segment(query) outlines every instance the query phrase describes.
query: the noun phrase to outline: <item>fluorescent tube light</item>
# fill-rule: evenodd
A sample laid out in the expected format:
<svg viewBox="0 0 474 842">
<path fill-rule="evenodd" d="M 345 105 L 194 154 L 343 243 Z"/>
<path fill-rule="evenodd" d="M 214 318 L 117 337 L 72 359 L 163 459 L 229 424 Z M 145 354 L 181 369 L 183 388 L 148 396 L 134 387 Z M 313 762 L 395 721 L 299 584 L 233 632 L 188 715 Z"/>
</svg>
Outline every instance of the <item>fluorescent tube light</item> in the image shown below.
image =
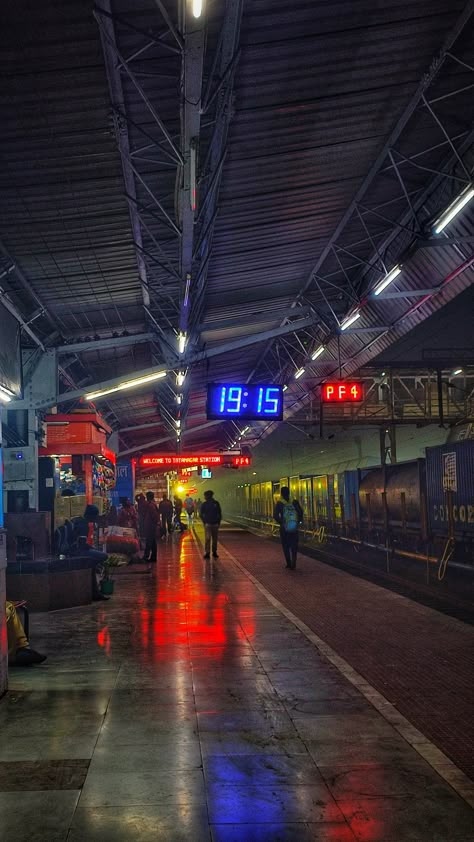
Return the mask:
<svg viewBox="0 0 474 842">
<path fill-rule="evenodd" d="M 0 401 L 7 403 L 11 401 L 12 397 L 10 396 L 6 390 L 1 387 L 0 388 Z"/>
<path fill-rule="evenodd" d="M 185 380 L 186 374 L 187 373 L 183 371 L 179 371 L 176 377 L 177 385 L 179 387 L 183 386 Z"/>
<path fill-rule="evenodd" d="M 325 350 L 325 346 L 321 345 L 319 348 L 314 351 L 311 357 L 311 358 L 313 361 L 317 359 L 324 351 Z"/>
<path fill-rule="evenodd" d="M 356 311 L 350 315 L 342 322 L 340 327 L 341 331 L 345 330 L 355 322 L 360 316 L 360 311 Z"/>
<path fill-rule="evenodd" d="M 250 430 L 250 426 L 246 426 L 241 432 L 242 432 L 242 436 L 243 435 Z"/>
<path fill-rule="evenodd" d="M 197 19 L 201 16 L 203 9 L 203 0 L 192 0 L 192 11 L 193 17 Z"/>
<path fill-rule="evenodd" d="M 176 401 L 178 405 L 181 405 L 182 403 L 182 395 L 178 394 L 177 396 L 176 394 Z"/>
<path fill-rule="evenodd" d="M 191 275 L 187 273 L 186 280 L 185 291 L 184 300 L 183 304 L 184 308 L 188 307 L 189 301 L 189 297 L 191 281 Z"/>
<path fill-rule="evenodd" d="M 283 385 L 282 391 L 284 392 L 288 389 L 288 385 Z"/>
<path fill-rule="evenodd" d="M 396 265 L 383 279 L 374 290 L 374 295 L 379 295 L 397 276 L 401 273 L 402 269 L 400 265 Z"/>
<path fill-rule="evenodd" d="M 166 376 L 167 372 L 162 370 L 145 376 L 129 380 L 113 386 L 95 392 L 89 393 L 84 396 L 86 401 L 91 401 L 116 392 L 128 389 L 158 380 Z"/>
<path fill-rule="evenodd" d="M 190 206 L 193 213 L 196 209 L 197 203 L 196 171 L 196 148 L 193 143 L 190 148 Z"/>
<path fill-rule="evenodd" d="M 178 334 L 178 353 L 183 354 L 185 350 L 187 341 L 187 334 L 184 332 L 180 331 Z"/>
<path fill-rule="evenodd" d="M 176 426 L 178 430 L 180 429 L 181 425 L 181 421 L 182 420 L 178 419 L 176 421 Z"/>
<path fill-rule="evenodd" d="M 459 195 L 445 210 L 434 223 L 433 228 L 435 234 L 439 234 L 454 218 L 474 196 L 474 185 L 470 183 Z"/>
<path fill-rule="evenodd" d="M 304 373 L 306 368 L 302 367 L 295 372 L 295 379 L 299 379 Z"/>
<path fill-rule="evenodd" d="M 452 372 L 453 376 L 455 376 L 459 375 L 463 373 L 463 369 L 462 368 L 458 368 Z"/>
</svg>

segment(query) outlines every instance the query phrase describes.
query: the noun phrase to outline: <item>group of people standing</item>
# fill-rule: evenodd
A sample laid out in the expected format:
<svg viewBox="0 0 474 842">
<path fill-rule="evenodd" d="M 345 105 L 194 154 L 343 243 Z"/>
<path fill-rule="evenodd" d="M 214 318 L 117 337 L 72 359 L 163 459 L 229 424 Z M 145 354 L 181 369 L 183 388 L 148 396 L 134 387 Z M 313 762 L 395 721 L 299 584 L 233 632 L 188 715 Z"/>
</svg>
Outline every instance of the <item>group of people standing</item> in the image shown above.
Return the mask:
<svg viewBox="0 0 474 842">
<path fill-rule="evenodd" d="M 189 496 L 183 501 L 178 497 L 174 497 L 174 502 L 170 500 L 167 494 L 163 494 L 161 501 L 157 504 L 152 491 L 137 496 L 137 509 L 129 505 L 133 509 L 137 519 L 137 529 L 140 537 L 144 539 L 145 544 L 143 560 L 152 563 L 156 563 L 158 542 L 177 530 L 181 532 L 187 527 L 182 520 L 182 513 L 186 514 L 187 526 L 191 528 L 195 515 L 199 516 L 205 526 L 205 549 L 204 558 L 209 559 L 211 552 L 214 558 L 218 557 L 217 553 L 218 531 L 222 516 L 220 504 L 214 499 L 213 492 L 208 490 L 204 493 L 205 501 L 199 499 L 195 501 Z M 118 525 L 127 525 L 125 521 L 128 508 L 124 506 L 122 512 L 126 512 L 122 517 L 123 522 Z"/>
<path fill-rule="evenodd" d="M 145 494 L 137 495 L 137 509 L 138 533 L 145 543 L 144 556 L 144 561 L 156 563 L 157 557 L 157 542 L 177 530 L 181 532 L 187 527 L 182 520 L 183 509 L 186 514 L 188 527 L 192 525 L 195 512 L 200 510 L 200 500 L 195 502 L 189 495 L 183 502 L 179 497 L 175 497 L 173 501 L 164 493 L 160 502 L 156 503 L 153 492 L 149 491 Z"/>
<path fill-rule="evenodd" d="M 222 517 L 221 508 L 212 491 L 208 490 L 204 493 L 205 500 L 202 504 L 199 498 L 196 502 L 189 496 L 183 501 L 178 497 L 174 497 L 174 504 L 165 493 L 158 505 L 155 500 L 153 492 L 137 495 L 137 508 L 125 500 L 118 517 L 118 525 L 136 529 L 145 544 L 143 561 L 157 563 L 157 543 L 177 529 L 182 532 L 186 527 L 182 521 L 183 510 L 186 514 L 188 527 L 192 525 L 196 513 L 202 521 L 205 529 L 204 558 L 217 558 L 218 532 Z M 287 568 L 294 570 L 296 566 L 299 538 L 299 527 L 303 519 L 303 512 L 298 500 L 290 500 L 290 489 L 286 486 L 282 486 L 280 499 L 276 502 L 273 515 L 280 528 L 280 538 Z"/>
</svg>

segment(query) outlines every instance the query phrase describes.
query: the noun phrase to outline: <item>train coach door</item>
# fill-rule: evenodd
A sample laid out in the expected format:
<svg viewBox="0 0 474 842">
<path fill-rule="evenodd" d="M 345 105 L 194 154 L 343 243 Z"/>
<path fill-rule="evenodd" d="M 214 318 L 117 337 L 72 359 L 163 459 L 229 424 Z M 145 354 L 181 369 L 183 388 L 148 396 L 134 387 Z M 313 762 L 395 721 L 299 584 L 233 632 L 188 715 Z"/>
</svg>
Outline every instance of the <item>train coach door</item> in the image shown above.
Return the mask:
<svg viewBox="0 0 474 842">
<path fill-rule="evenodd" d="M 304 520 L 305 524 L 312 525 L 313 518 L 312 515 L 312 485 L 311 478 L 302 478 L 300 481 L 300 489 L 299 500 L 301 507 L 302 505 Z"/>
<path fill-rule="evenodd" d="M 328 494 L 327 475 L 320 475 L 313 478 L 312 482 L 313 486 L 313 509 L 316 525 L 327 524 L 328 510 L 327 500 Z"/>
</svg>

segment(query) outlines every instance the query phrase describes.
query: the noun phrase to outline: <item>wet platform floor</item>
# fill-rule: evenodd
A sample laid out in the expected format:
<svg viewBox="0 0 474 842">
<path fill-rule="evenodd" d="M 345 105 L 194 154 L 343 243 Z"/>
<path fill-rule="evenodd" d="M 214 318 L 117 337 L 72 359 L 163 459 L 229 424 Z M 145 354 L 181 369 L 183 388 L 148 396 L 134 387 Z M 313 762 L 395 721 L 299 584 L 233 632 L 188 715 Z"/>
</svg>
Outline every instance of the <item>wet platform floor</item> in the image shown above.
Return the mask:
<svg viewBox="0 0 474 842">
<path fill-rule="evenodd" d="M 0 839 L 89 842 L 147 842 L 153 840 L 205 842 L 291 842 L 360 840 L 366 842 L 474 842 L 474 812 L 290 621 L 223 552 L 217 563 L 203 561 L 200 544 L 189 534 L 160 547 L 159 566 L 150 573 L 129 569 L 117 578 L 116 593 L 108 603 L 32 617 L 32 643 L 49 654 L 45 666 L 11 672 L 10 693 L 0 703 Z"/>
</svg>

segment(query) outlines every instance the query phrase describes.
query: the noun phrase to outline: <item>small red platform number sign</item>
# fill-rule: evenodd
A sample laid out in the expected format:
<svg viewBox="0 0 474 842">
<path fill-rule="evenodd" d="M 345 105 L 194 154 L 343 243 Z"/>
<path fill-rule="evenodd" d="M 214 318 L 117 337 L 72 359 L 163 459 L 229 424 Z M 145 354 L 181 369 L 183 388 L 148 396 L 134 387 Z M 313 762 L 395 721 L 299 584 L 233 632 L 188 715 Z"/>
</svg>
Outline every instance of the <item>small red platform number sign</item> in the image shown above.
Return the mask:
<svg viewBox="0 0 474 842">
<path fill-rule="evenodd" d="M 322 398 L 323 402 L 332 403 L 340 403 L 347 402 L 354 403 L 363 401 L 363 386 L 362 382 L 346 381 L 340 382 L 331 382 L 323 384 L 322 389 Z"/>
</svg>

